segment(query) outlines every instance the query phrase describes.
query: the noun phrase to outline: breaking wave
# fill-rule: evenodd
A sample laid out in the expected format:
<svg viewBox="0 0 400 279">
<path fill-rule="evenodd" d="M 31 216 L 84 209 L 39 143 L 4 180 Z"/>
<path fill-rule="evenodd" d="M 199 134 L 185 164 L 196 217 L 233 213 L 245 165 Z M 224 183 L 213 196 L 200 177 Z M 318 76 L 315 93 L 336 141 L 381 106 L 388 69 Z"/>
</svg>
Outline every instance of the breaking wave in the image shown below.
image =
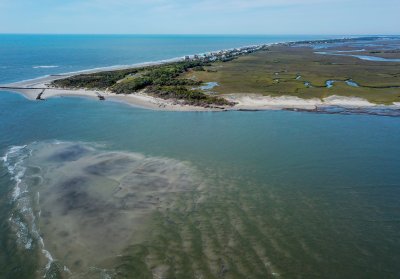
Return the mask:
<svg viewBox="0 0 400 279">
<path fill-rule="evenodd" d="M 52 65 L 41 65 L 39 66 L 34 66 L 31 68 L 36 69 L 44 69 L 53 68 L 57 68 L 60 66 Z"/>
<path fill-rule="evenodd" d="M 39 214 L 35 212 L 34 205 L 29 192 L 29 184 L 23 179 L 27 169 L 24 163 L 32 154 L 32 150 L 26 145 L 21 146 L 14 146 L 10 148 L 2 158 L 1 158 L 11 177 L 14 182 L 14 186 L 11 195 L 11 201 L 15 206 L 17 210 L 16 212 L 12 212 L 9 221 L 13 230 L 14 230 L 17 238 L 17 244 L 21 247 L 27 250 L 32 250 L 34 242 L 39 243 L 43 256 L 47 259 L 46 270 L 49 269 L 53 259 L 49 251 L 45 249 L 43 240 L 38 229 L 36 220 Z M 37 193 L 37 204 L 39 201 L 39 193 Z"/>
</svg>

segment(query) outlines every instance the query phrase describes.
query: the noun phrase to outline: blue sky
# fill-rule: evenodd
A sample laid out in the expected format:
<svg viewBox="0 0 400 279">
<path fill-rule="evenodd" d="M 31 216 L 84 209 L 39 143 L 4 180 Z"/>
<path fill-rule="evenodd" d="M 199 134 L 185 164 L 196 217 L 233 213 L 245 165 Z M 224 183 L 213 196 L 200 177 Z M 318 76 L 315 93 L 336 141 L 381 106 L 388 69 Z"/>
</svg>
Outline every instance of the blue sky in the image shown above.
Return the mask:
<svg viewBox="0 0 400 279">
<path fill-rule="evenodd" d="M 100 33 L 113 34 L 117 33 L 128 34 L 400 34 L 400 0 L 218 0 L 61 0 L 0 0 L 0 33 L 86 33 L 95 34 Z"/>
</svg>

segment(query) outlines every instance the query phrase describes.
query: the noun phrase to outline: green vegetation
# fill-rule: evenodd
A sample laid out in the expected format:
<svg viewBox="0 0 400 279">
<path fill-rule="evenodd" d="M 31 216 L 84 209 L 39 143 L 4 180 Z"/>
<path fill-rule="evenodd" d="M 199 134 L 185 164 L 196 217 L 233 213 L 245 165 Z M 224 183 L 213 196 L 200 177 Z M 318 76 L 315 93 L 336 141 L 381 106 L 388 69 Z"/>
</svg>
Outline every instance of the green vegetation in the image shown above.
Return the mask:
<svg viewBox="0 0 400 279">
<path fill-rule="evenodd" d="M 280 96 L 287 95 L 302 98 L 318 98 L 322 99 L 333 95 L 364 98 L 371 102 L 382 104 L 391 104 L 395 102 L 400 102 L 400 86 L 399 63 L 389 62 L 364 61 L 357 58 L 344 56 L 335 56 L 316 54 L 312 48 L 299 45 L 278 45 L 241 55 L 228 54 L 216 57 L 217 61 L 212 63 L 202 59 L 139 68 L 79 75 L 64 79 L 54 81 L 53 86 L 67 88 L 82 88 L 106 90 L 119 94 L 131 94 L 141 90 L 160 98 L 167 99 L 172 99 L 181 103 L 205 107 L 234 105 L 220 96 L 212 96 L 203 91 L 195 88 L 205 82 L 217 82 L 219 86 L 212 91 L 218 94 L 259 94 L 273 96 Z M 394 58 L 398 58 L 400 53 L 395 51 L 381 53 L 381 49 L 369 49 L 364 53 L 378 53 Z M 351 86 L 345 83 L 350 79 L 360 86 Z M 330 80 L 335 81 L 332 87 L 328 88 L 325 83 Z M 335 50 L 347 50 L 346 45 Z"/>
<path fill-rule="evenodd" d="M 127 69 L 129 70 L 108 71 L 89 74 L 82 74 L 63 79 L 53 81 L 53 85 L 57 87 L 68 88 L 72 88 L 79 89 L 77 88 L 98 89 L 106 89 L 112 86 L 120 80 L 127 76 L 137 73 L 139 69 Z"/>
<path fill-rule="evenodd" d="M 184 79 L 179 76 L 191 69 L 196 72 L 203 71 L 205 66 L 211 66 L 211 64 L 201 60 L 193 61 L 179 62 L 155 66 L 132 69 L 102 72 L 98 73 L 77 75 L 65 79 L 55 80 L 52 84 L 57 87 L 68 88 L 81 88 L 105 90 L 109 90 L 117 94 L 131 94 L 140 90 L 144 90 L 153 95 L 165 99 L 173 99 L 185 104 L 208 107 L 213 106 L 234 105 L 220 97 L 210 96 L 192 87 L 202 85 L 202 82 L 191 79 Z"/>
<path fill-rule="evenodd" d="M 231 105 L 228 101 L 223 98 L 214 96 L 210 96 L 205 94 L 199 90 L 188 89 L 187 87 L 183 86 L 158 86 L 152 87 L 152 91 L 159 97 L 165 99 L 170 99 L 183 100 L 191 105 L 204 106 L 208 107 L 212 105 L 221 105 L 219 106 L 227 105 Z"/>
<path fill-rule="evenodd" d="M 325 98 L 333 95 L 365 98 L 371 102 L 383 104 L 390 104 L 394 102 L 400 102 L 400 86 L 399 63 L 389 62 L 364 61 L 354 57 L 334 56 L 315 54 L 312 48 L 306 47 L 278 45 L 269 48 L 269 50 L 259 51 L 239 58 L 227 63 L 216 62 L 211 66 L 205 67 L 205 71 L 198 72 L 192 71 L 187 72 L 183 77 L 206 82 L 218 82 L 219 86 L 214 91 L 219 94 L 242 93 L 246 94 L 251 93 L 274 96 L 288 95 L 303 98 Z M 348 85 L 344 82 L 351 79 L 360 86 L 354 87 Z M 337 80 L 331 88 L 327 88 L 325 83 L 329 80 Z M 313 87 L 305 87 L 305 82 L 309 82 Z M 399 58 L 398 52 L 396 57 L 392 53 L 392 58 Z"/>
</svg>

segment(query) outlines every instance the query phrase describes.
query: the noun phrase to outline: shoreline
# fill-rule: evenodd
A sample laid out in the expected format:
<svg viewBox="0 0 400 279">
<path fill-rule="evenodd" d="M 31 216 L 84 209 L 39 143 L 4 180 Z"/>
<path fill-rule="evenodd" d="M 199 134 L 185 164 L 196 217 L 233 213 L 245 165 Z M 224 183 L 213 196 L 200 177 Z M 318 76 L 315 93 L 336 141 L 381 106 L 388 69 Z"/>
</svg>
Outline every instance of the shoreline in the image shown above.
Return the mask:
<svg viewBox="0 0 400 279">
<path fill-rule="evenodd" d="M 48 85 L 55 80 L 62 79 L 81 74 L 88 74 L 107 71 L 130 69 L 160 65 L 177 62 L 185 61 L 185 57 L 174 58 L 151 62 L 139 63 L 132 65 L 128 65 L 104 67 L 61 74 L 49 75 L 7 84 L 0 85 L 0 91 L 5 91 L 14 92 L 22 95 L 29 100 L 45 100 L 49 98 L 60 97 L 81 97 L 92 98 L 108 101 L 118 102 L 145 109 L 168 111 L 248 111 L 281 110 L 320 112 L 326 112 L 333 108 L 341 108 L 345 110 L 365 111 L 372 110 L 390 110 L 397 111 L 400 116 L 400 103 L 393 103 L 393 105 L 383 105 L 372 103 L 363 98 L 338 96 L 334 95 L 323 99 L 314 98 L 308 99 L 291 96 L 283 96 L 275 97 L 256 94 L 246 94 L 246 92 L 240 92 L 219 95 L 227 100 L 236 103 L 233 107 L 226 106 L 222 107 L 206 108 L 198 106 L 181 104 L 177 101 L 158 98 L 150 95 L 142 91 L 134 94 L 118 94 L 102 90 L 72 89 L 55 88 Z M 329 41 L 333 42 L 338 41 L 359 39 L 364 37 L 354 37 L 350 38 L 340 38 L 323 40 L 303 41 L 305 40 L 262 44 L 242 47 L 242 48 L 251 47 L 260 48 L 283 44 L 287 45 L 324 42 Z M 217 51 L 204 52 L 204 54 L 211 54 Z M 234 50 L 235 48 L 220 50 L 225 51 Z"/>
<path fill-rule="evenodd" d="M 37 96 L 41 93 L 40 89 L 22 89 L 11 89 L 7 91 L 19 94 L 32 101 L 40 101 L 53 98 L 75 97 L 80 98 L 88 98 L 94 100 L 99 100 L 99 94 L 105 98 L 105 102 L 116 102 L 138 108 L 161 111 L 184 112 L 211 112 L 234 111 L 259 111 L 280 110 L 328 113 L 352 113 L 363 114 L 390 115 L 400 116 L 400 103 L 395 103 L 392 105 L 383 105 L 371 103 L 364 99 L 355 97 L 333 96 L 328 97 L 321 100 L 316 98 L 306 99 L 290 96 L 286 96 L 274 97 L 255 94 L 235 93 L 222 95 L 225 99 L 238 103 L 232 107 L 210 108 L 180 104 L 172 100 L 166 100 L 151 96 L 143 92 L 127 95 L 118 94 L 104 91 L 94 90 L 86 90 L 82 89 L 76 90 L 51 88 L 45 89 L 41 96 L 42 100 L 37 100 Z"/>
<path fill-rule="evenodd" d="M 40 76 L 35 78 L 31 78 L 19 81 L 4 84 L 0 84 L 0 86 L 17 85 L 33 82 L 44 79 L 56 77 L 63 78 L 69 77 L 81 74 L 88 74 L 101 72 L 108 71 L 112 71 L 145 67 L 161 65 L 163 64 L 184 61 L 186 56 L 193 57 L 197 55 L 208 54 L 234 50 L 239 48 L 260 47 L 267 47 L 275 45 L 285 44 L 289 45 L 306 43 L 305 44 L 320 42 L 335 41 L 349 40 L 365 38 L 370 38 L 367 36 L 352 36 L 348 37 L 344 36 L 340 38 L 324 39 L 307 40 L 291 41 L 284 41 L 272 43 L 257 44 L 240 46 L 235 48 L 236 47 L 208 51 L 201 53 L 185 55 L 176 57 L 153 61 L 148 61 L 142 62 L 126 65 L 117 65 L 107 66 L 75 71 L 56 74 L 52 74 Z M 375 37 L 379 39 L 379 36 Z"/>
<path fill-rule="evenodd" d="M 185 57 L 190 57 L 199 56 L 204 54 L 219 53 L 217 52 L 231 51 L 238 48 L 261 47 L 266 47 L 274 45 L 283 44 L 290 44 L 304 42 L 302 41 L 289 41 L 287 42 L 283 41 L 281 42 L 260 44 L 241 46 L 241 47 L 207 51 L 202 53 L 192 54 L 170 58 L 153 61 L 148 61 L 125 65 L 116 65 L 100 67 L 93 68 L 75 71 L 56 74 L 52 74 L 40 76 L 35 78 L 31 78 L 19 81 L 4 84 L 0 84 L 0 86 L 6 86 L 19 85 L 36 81 L 49 78 L 58 77 L 57 79 L 65 78 L 81 74 L 89 74 L 102 72 L 109 71 L 115 71 L 119 70 L 132 69 L 144 67 L 157 66 L 165 64 L 185 61 Z M 341 39 L 346 39 L 345 37 Z M 51 81 L 56 80 L 52 79 Z"/>
</svg>

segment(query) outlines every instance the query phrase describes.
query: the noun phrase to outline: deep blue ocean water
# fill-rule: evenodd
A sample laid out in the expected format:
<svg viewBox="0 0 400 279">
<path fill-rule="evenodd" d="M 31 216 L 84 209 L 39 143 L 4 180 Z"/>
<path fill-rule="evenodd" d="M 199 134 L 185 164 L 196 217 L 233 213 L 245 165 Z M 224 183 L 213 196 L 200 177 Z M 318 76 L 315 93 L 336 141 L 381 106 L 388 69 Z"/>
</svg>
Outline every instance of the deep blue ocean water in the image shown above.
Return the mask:
<svg viewBox="0 0 400 279">
<path fill-rule="evenodd" d="M 286 243 L 286 252 L 281 255 L 270 254 L 268 258 L 289 279 L 295 274 L 300 278 L 400 278 L 400 118 L 363 115 L 335 115 L 280 111 L 250 112 L 159 112 L 133 108 L 123 104 L 75 98 L 56 98 L 41 102 L 30 101 L 19 95 L 0 91 L 0 156 L 4 156 L 12 146 L 22 146 L 34 142 L 55 141 L 101 143 L 106 149 L 141 153 L 147 156 L 171 158 L 188 162 L 202 172 L 214 174 L 238 191 L 260 193 L 254 205 L 258 219 L 271 226 L 268 231 L 276 233 L 267 237 L 274 243 Z M 131 64 L 172 58 L 184 55 L 245 45 L 313 38 L 290 36 L 274 37 L 260 36 L 44 36 L 0 35 L 0 83 L 16 81 L 47 75 L 107 66 Z M 21 252 L 8 219 L 15 210 L 12 195 L 16 182 L 5 165 L 0 165 L 0 278 L 35 278 L 33 272 L 37 267 L 25 260 L 30 251 Z M 274 204 L 273 211 L 267 211 L 269 204 Z"/>
<path fill-rule="evenodd" d="M 110 66 L 125 65 L 170 59 L 200 53 L 224 49 L 258 44 L 271 43 L 308 39 L 331 38 L 327 36 L 227 36 L 183 36 L 161 35 L 31 35 L 0 35 L 0 83 L 13 82 L 50 74 L 57 74 Z"/>
</svg>

